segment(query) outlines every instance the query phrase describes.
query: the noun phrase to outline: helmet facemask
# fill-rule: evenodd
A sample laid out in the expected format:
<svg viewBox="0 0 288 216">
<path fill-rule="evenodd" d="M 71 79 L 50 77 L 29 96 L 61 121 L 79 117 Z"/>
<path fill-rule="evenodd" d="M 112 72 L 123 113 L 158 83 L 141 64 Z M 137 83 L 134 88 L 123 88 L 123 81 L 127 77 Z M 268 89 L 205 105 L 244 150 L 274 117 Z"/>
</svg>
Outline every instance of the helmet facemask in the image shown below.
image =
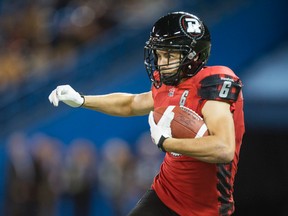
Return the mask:
<svg viewBox="0 0 288 216">
<path fill-rule="evenodd" d="M 163 83 L 170 86 L 177 86 L 183 78 L 191 77 L 192 75 L 190 71 L 195 71 L 195 67 L 198 67 L 199 64 L 198 61 L 194 61 L 197 55 L 192 49 L 184 45 L 165 46 L 153 45 L 153 43 L 149 42 L 151 39 L 147 43 L 147 44 L 144 48 L 144 58 L 145 56 L 144 62 L 148 75 L 151 81 L 156 88 L 160 88 Z M 170 64 L 169 57 L 167 60 L 167 64 L 158 65 L 157 49 L 159 50 L 167 52 L 167 55 L 170 56 L 170 53 L 180 53 L 179 57 L 179 61 L 174 62 Z M 170 71 L 175 70 L 175 73 Z"/>
</svg>

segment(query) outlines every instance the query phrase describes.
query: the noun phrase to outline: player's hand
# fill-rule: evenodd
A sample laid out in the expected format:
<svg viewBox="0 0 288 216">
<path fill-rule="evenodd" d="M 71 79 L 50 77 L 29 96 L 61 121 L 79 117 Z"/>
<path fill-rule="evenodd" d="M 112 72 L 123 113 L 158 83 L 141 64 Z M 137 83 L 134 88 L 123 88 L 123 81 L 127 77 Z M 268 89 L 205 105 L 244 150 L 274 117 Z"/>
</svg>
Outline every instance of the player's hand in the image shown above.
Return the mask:
<svg viewBox="0 0 288 216">
<path fill-rule="evenodd" d="M 82 106 L 84 102 L 84 98 L 69 85 L 61 85 L 59 86 L 51 92 L 48 98 L 50 102 L 51 103 L 55 106 L 58 106 L 59 102 L 60 101 L 61 101 L 68 105 L 72 107 L 78 107 Z"/>
<path fill-rule="evenodd" d="M 165 152 L 165 150 L 163 147 L 163 143 L 167 138 L 172 137 L 171 128 L 170 126 L 172 121 L 174 117 L 174 113 L 172 111 L 162 116 L 157 125 L 156 123 L 155 123 L 153 115 L 153 111 L 151 111 L 149 115 L 149 119 L 148 119 L 150 127 L 150 131 L 153 142 L 157 145 L 158 148 Z"/>
</svg>

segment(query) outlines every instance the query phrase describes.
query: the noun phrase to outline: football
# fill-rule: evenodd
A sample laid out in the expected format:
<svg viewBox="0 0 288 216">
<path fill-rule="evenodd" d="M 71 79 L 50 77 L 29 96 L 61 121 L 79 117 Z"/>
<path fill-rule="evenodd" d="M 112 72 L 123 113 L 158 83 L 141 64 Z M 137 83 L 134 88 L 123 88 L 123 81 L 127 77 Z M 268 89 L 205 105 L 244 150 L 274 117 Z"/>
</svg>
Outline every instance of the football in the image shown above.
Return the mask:
<svg viewBox="0 0 288 216">
<path fill-rule="evenodd" d="M 174 113 L 174 117 L 171 123 L 171 127 L 172 137 L 175 138 L 196 138 L 204 136 L 207 136 L 209 133 L 206 125 L 202 118 L 194 111 L 184 106 L 170 106 L 166 107 L 160 107 L 155 109 L 153 113 L 154 120 L 157 125 L 158 122 L 164 114 L 171 111 Z"/>
</svg>

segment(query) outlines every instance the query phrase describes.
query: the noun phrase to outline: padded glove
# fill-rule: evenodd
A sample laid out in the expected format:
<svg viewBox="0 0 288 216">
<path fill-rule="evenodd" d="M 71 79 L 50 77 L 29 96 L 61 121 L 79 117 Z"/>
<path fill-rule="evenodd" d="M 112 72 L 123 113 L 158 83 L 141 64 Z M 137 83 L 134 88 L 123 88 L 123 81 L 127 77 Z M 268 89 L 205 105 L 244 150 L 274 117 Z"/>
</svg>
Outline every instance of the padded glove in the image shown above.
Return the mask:
<svg viewBox="0 0 288 216">
<path fill-rule="evenodd" d="M 149 119 L 148 119 L 150 127 L 150 131 L 153 142 L 157 145 L 157 147 L 163 151 L 164 152 L 166 152 L 164 148 L 163 147 L 163 143 L 167 138 L 172 137 L 170 124 L 174 117 L 174 113 L 172 111 L 166 112 L 165 112 L 157 124 L 155 123 L 153 115 L 153 111 L 151 111 L 149 115 Z"/>
<path fill-rule="evenodd" d="M 69 85 L 61 85 L 59 86 L 51 92 L 48 98 L 51 104 L 52 104 L 57 107 L 59 103 L 59 101 L 61 101 L 68 105 L 72 107 L 79 107 L 83 105 L 84 103 L 84 97 L 82 96 L 77 92 Z"/>
</svg>

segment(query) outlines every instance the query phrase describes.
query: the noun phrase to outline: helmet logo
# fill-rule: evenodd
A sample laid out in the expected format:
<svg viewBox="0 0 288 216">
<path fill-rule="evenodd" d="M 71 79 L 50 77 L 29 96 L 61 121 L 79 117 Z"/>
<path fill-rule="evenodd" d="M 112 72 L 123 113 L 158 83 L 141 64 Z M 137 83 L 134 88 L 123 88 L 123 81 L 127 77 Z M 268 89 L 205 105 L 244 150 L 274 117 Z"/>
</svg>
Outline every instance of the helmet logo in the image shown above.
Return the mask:
<svg viewBox="0 0 288 216">
<path fill-rule="evenodd" d="M 190 33 L 201 33 L 201 26 L 198 20 L 194 18 L 185 18 L 185 22 L 186 21 L 188 26 L 187 28 L 187 32 Z"/>
<path fill-rule="evenodd" d="M 185 15 L 181 17 L 179 21 L 180 21 L 180 25 L 181 29 L 188 37 L 192 39 L 196 37 L 196 39 L 200 39 L 204 34 L 204 27 L 202 23 L 197 17 L 193 17 Z"/>
</svg>

